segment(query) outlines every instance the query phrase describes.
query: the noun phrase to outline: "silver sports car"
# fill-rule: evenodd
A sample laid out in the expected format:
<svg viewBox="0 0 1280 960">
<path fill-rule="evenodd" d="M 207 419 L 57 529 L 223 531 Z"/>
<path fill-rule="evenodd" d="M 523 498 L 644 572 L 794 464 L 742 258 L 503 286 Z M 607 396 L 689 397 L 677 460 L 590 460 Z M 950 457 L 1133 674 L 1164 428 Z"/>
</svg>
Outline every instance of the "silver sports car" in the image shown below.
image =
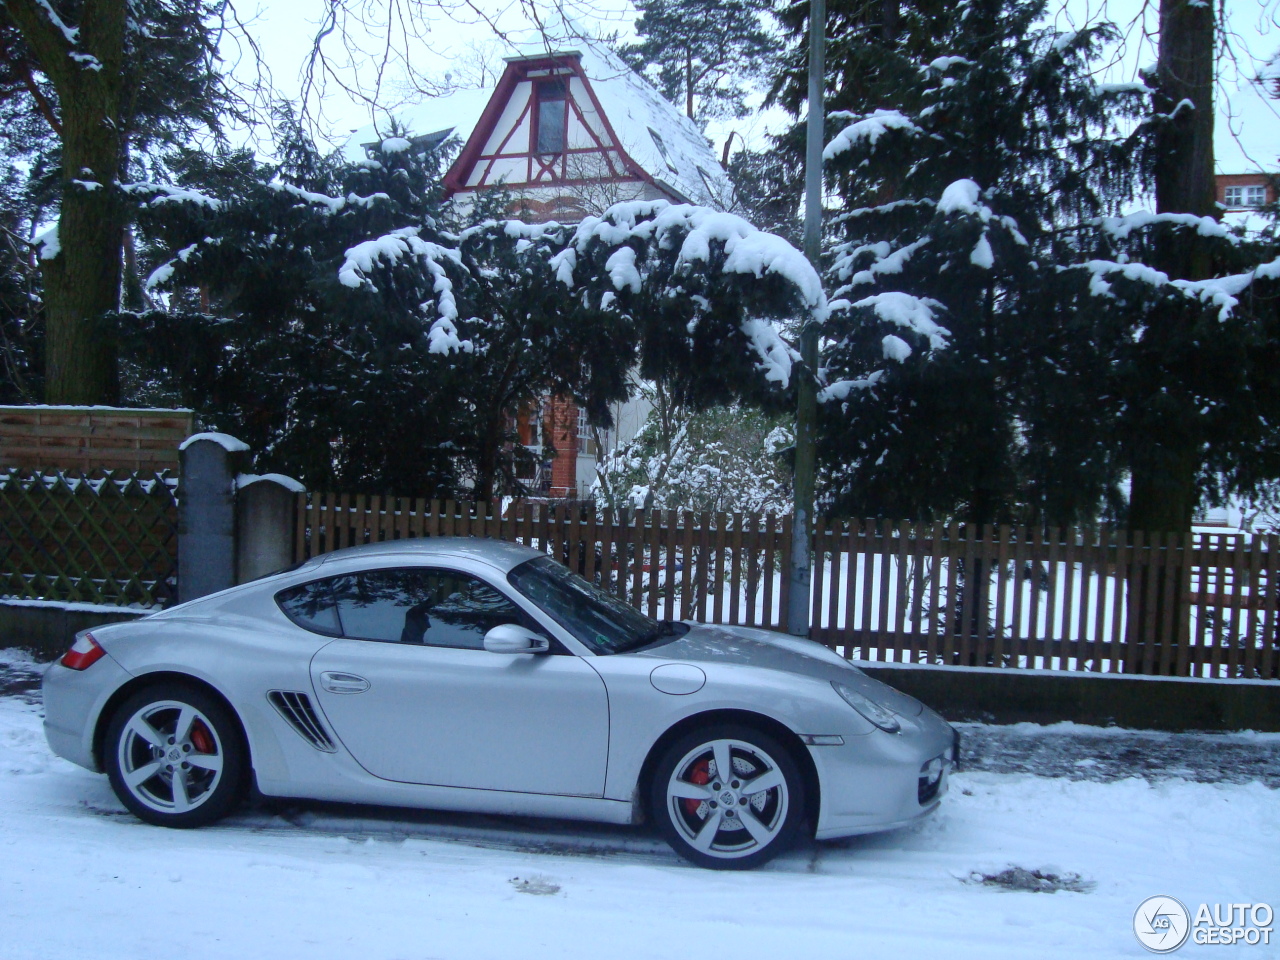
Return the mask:
<svg viewBox="0 0 1280 960">
<path fill-rule="evenodd" d="M 177 828 L 205 825 L 227 813 L 252 783 L 266 796 L 584 819 L 623 824 L 652 820 L 674 849 L 697 865 L 745 869 L 769 860 L 805 829 L 821 840 L 888 829 L 928 815 L 943 796 L 958 744 L 953 728 L 919 702 L 869 677 L 816 642 L 746 628 L 654 621 L 534 549 L 489 540 L 440 538 L 390 542 L 338 551 L 284 572 L 133 621 L 86 631 L 44 677 L 45 733 L 54 752 L 91 770 L 106 772 L 119 799 L 143 821 Z"/>
</svg>

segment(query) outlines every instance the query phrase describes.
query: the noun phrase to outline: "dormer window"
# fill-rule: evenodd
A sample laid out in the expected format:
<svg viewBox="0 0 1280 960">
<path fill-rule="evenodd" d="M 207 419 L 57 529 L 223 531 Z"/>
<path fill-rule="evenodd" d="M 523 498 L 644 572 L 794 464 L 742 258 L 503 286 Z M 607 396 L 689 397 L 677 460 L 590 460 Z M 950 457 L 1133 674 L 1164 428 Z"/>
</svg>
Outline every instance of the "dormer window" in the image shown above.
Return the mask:
<svg viewBox="0 0 1280 960">
<path fill-rule="evenodd" d="M 1229 208 L 1255 208 L 1264 206 L 1266 202 L 1266 185 L 1258 185 L 1239 185 L 1226 187 L 1224 193 L 1224 204 Z"/>
<path fill-rule="evenodd" d="M 535 151 L 539 155 L 563 154 L 565 147 L 565 134 L 567 110 L 567 94 L 564 81 L 556 79 L 539 80 L 535 85 L 536 110 Z"/>
</svg>

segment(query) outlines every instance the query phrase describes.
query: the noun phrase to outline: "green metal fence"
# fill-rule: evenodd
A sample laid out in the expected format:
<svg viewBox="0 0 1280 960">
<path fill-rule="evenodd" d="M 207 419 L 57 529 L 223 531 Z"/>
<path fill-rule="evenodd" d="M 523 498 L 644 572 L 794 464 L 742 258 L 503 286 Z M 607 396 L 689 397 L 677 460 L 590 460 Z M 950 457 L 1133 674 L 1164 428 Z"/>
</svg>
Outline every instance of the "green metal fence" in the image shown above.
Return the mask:
<svg viewBox="0 0 1280 960">
<path fill-rule="evenodd" d="M 10 469 L 0 472 L 0 597 L 22 599 L 150 607 L 165 605 L 176 596 L 177 566 L 177 478 L 169 473 L 100 472 L 94 473 Z"/>
</svg>

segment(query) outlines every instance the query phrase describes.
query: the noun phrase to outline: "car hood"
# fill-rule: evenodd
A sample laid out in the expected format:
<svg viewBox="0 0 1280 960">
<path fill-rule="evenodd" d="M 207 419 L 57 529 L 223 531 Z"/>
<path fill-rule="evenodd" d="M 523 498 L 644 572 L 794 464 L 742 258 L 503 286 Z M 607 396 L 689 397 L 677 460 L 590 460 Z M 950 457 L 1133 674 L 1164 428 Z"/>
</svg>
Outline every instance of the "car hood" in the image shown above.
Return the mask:
<svg viewBox="0 0 1280 960">
<path fill-rule="evenodd" d="M 918 717 L 924 708 L 920 701 L 867 676 L 839 655 L 815 641 L 762 630 L 719 625 L 693 624 L 687 634 L 669 643 L 642 651 L 638 655 L 666 662 L 712 663 L 760 668 L 845 684 L 904 717 Z"/>
</svg>

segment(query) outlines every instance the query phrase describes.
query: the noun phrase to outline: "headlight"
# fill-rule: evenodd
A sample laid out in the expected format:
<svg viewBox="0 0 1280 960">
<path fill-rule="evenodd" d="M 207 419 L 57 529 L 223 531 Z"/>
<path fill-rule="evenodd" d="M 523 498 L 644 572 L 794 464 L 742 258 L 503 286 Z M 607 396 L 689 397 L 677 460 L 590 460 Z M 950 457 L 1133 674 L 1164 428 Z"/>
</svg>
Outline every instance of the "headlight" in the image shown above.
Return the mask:
<svg viewBox="0 0 1280 960">
<path fill-rule="evenodd" d="M 832 687 L 845 701 L 867 720 L 880 729 L 890 733 L 897 733 L 901 727 L 896 715 L 884 707 L 849 687 L 840 683 L 832 681 Z"/>
</svg>

